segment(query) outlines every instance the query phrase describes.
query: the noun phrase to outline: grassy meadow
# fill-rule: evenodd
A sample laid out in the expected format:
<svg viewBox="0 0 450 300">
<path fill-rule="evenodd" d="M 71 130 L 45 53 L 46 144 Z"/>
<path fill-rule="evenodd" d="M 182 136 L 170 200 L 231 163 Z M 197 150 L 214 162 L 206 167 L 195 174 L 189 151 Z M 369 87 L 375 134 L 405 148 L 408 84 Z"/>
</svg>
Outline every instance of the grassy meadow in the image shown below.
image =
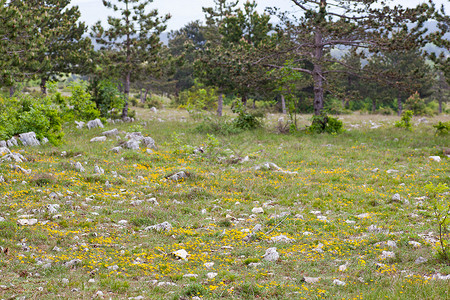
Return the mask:
<svg viewBox="0 0 450 300">
<path fill-rule="evenodd" d="M 450 120 L 448 116 L 428 118 L 428 123 L 419 123 L 415 117 L 412 132 L 392 125 L 400 118 L 392 116 L 355 115 L 341 116 L 347 132 L 337 135 L 279 134 L 276 129 L 279 115 L 268 115 L 264 128 L 226 136 L 212 135 L 196 130 L 200 121 L 195 121 L 184 111 L 165 109 L 155 112 L 137 107 L 138 122 L 123 124 L 105 124 L 105 128 L 77 129 L 74 124 L 65 124 L 65 143 L 60 146 L 17 147 L 10 150 L 21 153 L 28 161 L 22 163 L 0 162 L 0 173 L 6 182 L 0 183 L 0 274 L 0 299 L 333 299 L 450 299 L 450 280 L 432 279 L 438 273 L 444 276 L 450 274 L 450 264 L 436 255 L 438 228 L 424 186 L 428 183 L 450 183 L 450 164 L 442 149 L 450 147 L 450 136 L 435 136 L 434 123 Z M 114 152 L 109 150 L 124 141 L 125 133 L 137 131 L 154 139 L 159 148 L 152 153 L 145 149 Z M 88 142 L 113 127 L 119 130 L 119 138 L 111 137 L 105 142 Z M 267 249 L 275 246 L 280 257 L 275 262 L 262 259 Z M 173 228 L 159 231 L 147 227 L 169 221 Z M 188 176 L 181 180 L 171 180 L 168 176 L 183 170 Z M 280 169 L 254 168 L 267 162 L 275 163 Z M 38 219 L 35 225 L 18 225 L 21 219 Z M 13 170 L 14 164 L 31 170 L 30 175 Z M 172 253 L 184 249 L 188 255 L 184 260 Z M 300 116 L 300 124 L 308 125 L 310 116 Z M 74 168 L 77 161 L 86 169 L 84 173 Z M 94 173 L 95 164 L 106 172 L 100 175 Z M 442 162 L 432 161 L 428 156 L 441 156 Z M 271 240 L 281 235 L 286 236 L 279 241 Z M 192 152 L 202 146 L 203 152 Z M 421 256 L 425 262 L 415 262 Z M 401 199 L 392 199 L 398 193 Z"/>
</svg>

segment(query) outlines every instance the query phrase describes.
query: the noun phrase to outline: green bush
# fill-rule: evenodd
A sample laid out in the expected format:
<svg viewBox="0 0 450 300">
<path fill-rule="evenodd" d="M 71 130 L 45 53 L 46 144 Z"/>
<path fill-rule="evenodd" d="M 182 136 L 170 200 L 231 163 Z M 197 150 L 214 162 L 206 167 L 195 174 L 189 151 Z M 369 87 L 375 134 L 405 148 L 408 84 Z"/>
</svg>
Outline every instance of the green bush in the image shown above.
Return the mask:
<svg viewBox="0 0 450 300">
<path fill-rule="evenodd" d="M 450 132 L 450 121 L 446 121 L 448 122 L 440 122 L 432 127 L 436 128 L 436 135 L 448 135 Z"/>
<path fill-rule="evenodd" d="M 404 110 L 401 116 L 401 120 L 396 122 L 395 123 L 395 127 L 402 128 L 404 128 L 408 130 L 412 130 L 412 122 L 411 122 L 413 114 L 413 111 L 408 110 Z"/>
<path fill-rule="evenodd" d="M 96 105 L 92 100 L 91 94 L 87 91 L 87 88 L 84 82 L 72 82 L 70 86 L 70 90 L 72 95 L 68 98 L 68 102 L 69 106 L 65 108 L 64 113 L 64 119 L 67 121 L 76 119 L 77 120 L 82 120 L 86 121 L 95 119 L 99 117 L 101 113 L 97 109 Z"/>
<path fill-rule="evenodd" d="M 36 99 L 28 95 L 20 95 L 20 98 L 12 98 L 6 99 L 0 98 L 0 140 L 6 140 L 18 134 L 32 131 L 36 133 L 36 137 L 41 140 L 45 137 L 54 145 L 60 144 L 64 135 L 62 131 L 62 121 L 61 114 L 57 108 L 48 97 Z"/>
<path fill-rule="evenodd" d="M 201 111 L 205 110 L 209 111 L 217 109 L 217 89 L 210 87 L 206 87 L 196 81 L 195 85 L 188 90 L 182 91 L 176 101 L 181 108 L 185 108 L 189 111 Z"/>
<path fill-rule="evenodd" d="M 336 115 L 348 114 L 352 112 L 351 111 L 343 107 L 342 102 L 341 100 L 334 98 L 332 98 L 325 102 L 324 110 L 329 114 Z"/>
<path fill-rule="evenodd" d="M 93 80 L 89 86 L 89 90 L 92 96 L 92 100 L 96 105 L 99 111 L 101 116 L 107 118 L 117 118 L 119 113 L 122 109 L 125 103 L 125 96 L 118 91 L 116 83 L 110 80 L 105 79 L 103 80 Z M 130 98 L 130 102 L 135 106 L 138 102 L 134 103 L 134 98 Z"/>
<path fill-rule="evenodd" d="M 238 114 L 237 118 L 234 119 L 233 123 L 235 127 L 240 129 L 247 130 L 253 129 L 257 128 L 262 127 L 262 120 L 264 117 L 264 112 L 257 110 L 252 111 L 248 111 L 244 106 L 240 100 L 237 100 L 233 106 L 232 111 Z"/>
<path fill-rule="evenodd" d="M 425 115 L 427 114 L 425 101 L 424 100 L 420 98 L 420 96 L 418 92 L 416 92 L 407 99 L 405 103 L 405 109 L 412 111 L 414 115 Z"/>
<path fill-rule="evenodd" d="M 307 132 L 312 133 L 320 134 L 323 133 L 335 134 L 340 133 L 344 131 L 343 126 L 343 122 L 339 120 L 336 118 L 329 116 L 325 114 L 320 114 L 322 115 L 316 115 L 312 117 L 312 125 L 307 128 Z"/>
</svg>

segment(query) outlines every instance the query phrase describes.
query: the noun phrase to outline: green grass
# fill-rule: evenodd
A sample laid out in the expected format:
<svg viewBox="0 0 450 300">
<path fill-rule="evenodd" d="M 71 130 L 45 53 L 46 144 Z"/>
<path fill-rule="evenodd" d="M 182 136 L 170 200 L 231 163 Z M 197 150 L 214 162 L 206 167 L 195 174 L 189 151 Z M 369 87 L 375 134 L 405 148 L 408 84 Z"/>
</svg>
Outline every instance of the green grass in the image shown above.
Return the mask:
<svg viewBox="0 0 450 300">
<path fill-rule="evenodd" d="M 412 132 L 393 127 L 397 117 L 350 115 L 342 118 L 348 131 L 338 135 L 277 134 L 276 128 L 278 115 L 272 115 L 265 122 L 265 128 L 226 136 L 216 135 L 219 145 L 195 155 L 186 150 L 209 144 L 207 135 L 197 130 L 198 121 L 192 121 L 184 111 L 160 109 L 157 114 L 137 108 L 139 121 L 134 124 L 107 125 L 105 129 L 80 130 L 71 125 L 66 127 L 66 143 L 58 147 L 46 146 L 25 149 L 21 153 L 29 160 L 20 166 L 33 171 L 30 175 L 10 171 L 9 163 L 0 163 L 0 173 L 7 181 L 0 184 L 0 216 L 7 220 L 0 223 L 0 246 L 9 250 L 8 254 L 0 254 L 0 286 L 0 298 L 7 298 L 19 295 L 37 299 L 88 299 L 101 289 L 106 298 L 125 299 L 142 295 L 146 299 L 188 299 L 198 295 L 205 299 L 426 299 L 447 299 L 450 288 L 447 281 L 429 279 L 434 273 L 450 274 L 450 264 L 437 258 L 435 245 L 422 234 L 437 233 L 430 202 L 415 199 L 426 195 L 424 187 L 427 183 L 449 183 L 449 160 L 442 155 L 442 149 L 449 146 L 449 138 L 434 135 L 433 125 L 446 117 L 435 118 L 428 124 L 415 125 Z M 159 148 L 151 155 L 143 149 L 136 151 L 124 150 L 118 154 L 108 151 L 122 142 L 114 138 L 102 143 L 89 143 L 90 139 L 110 129 L 129 132 L 139 126 L 143 134 L 153 137 Z M 266 262 L 261 257 L 269 247 L 276 247 L 281 256 L 277 262 Z M 293 174 L 253 168 L 265 162 L 272 162 Z M 174 227 L 169 231 L 145 231 L 143 228 L 167 221 Z M 175 182 L 164 177 L 182 170 L 189 173 L 188 178 Z M 16 221 L 21 218 L 35 218 L 40 222 L 32 226 L 19 226 Z M 290 243 L 273 243 L 269 240 L 279 234 L 295 240 Z M 188 260 L 177 260 L 171 253 L 181 249 L 188 251 Z M 59 204 L 58 219 L 48 212 L 46 204 Z M 394 251 L 397 257 L 389 259 L 380 258 L 383 251 Z M 395 192 L 410 203 L 390 201 Z M 71 268 L 62 264 L 77 258 L 82 262 Z M 72 166 L 81 161 L 87 172 L 80 173 Z M 95 164 L 105 169 L 105 175 L 94 175 Z M 303 277 L 320 277 L 318 283 L 305 283 Z M 256 223 L 262 225 L 261 231 L 248 238 Z M 307 125 L 311 116 L 300 116 L 299 125 Z M 444 159 L 440 163 L 429 160 L 430 155 L 440 155 Z M 251 216 L 254 207 L 263 207 L 264 213 Z M 369 225 L 379 226 L 380 232 L 368 232 Z M 419 256 L 427 258 L 427 263 L 414 264 Z M 333 285 L 334 278 L 344 281 L 346 286 Z M 386 241 L 395 241 L 398 248 L 388 248 Z M 53 191 L 61 194 L 55 200 L 48 197 Z M 369 120 L 383 126 L 372 130 Z M 421 242 L 420 248 L 411 247 L 410 241 Z M 218 274 L 212 280 L 206 276 L 211 272 Z M 250 160 L 240 164 L 239 159 L 247 156 Z M 339 266 L 346 264 L 347 270 L 340 271 Z M 277 217 L 284 212 L 289 212 L 289 216 Z M 321 243 L 323 252 L 315 250 Z M 195 273 L 197 277 L 182 276 Z M 368 213 L 363 219 L 357 215 Z M 61 251 L 53 250 L 56 245 Z"/>
</svg>

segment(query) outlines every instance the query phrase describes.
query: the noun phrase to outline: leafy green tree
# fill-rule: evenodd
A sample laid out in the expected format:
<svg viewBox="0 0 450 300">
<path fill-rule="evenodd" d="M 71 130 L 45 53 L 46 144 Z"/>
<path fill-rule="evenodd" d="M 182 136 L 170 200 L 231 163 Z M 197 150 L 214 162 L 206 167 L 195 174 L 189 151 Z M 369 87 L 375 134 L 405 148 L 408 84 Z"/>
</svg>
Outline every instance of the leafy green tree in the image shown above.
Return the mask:
<svg viewBox="0 0 450 300">
<path fill-rule="evenodd" d="M 123 82 L 123 92 L 127 98 L 122 112 L 122 118 L 128 117 L 128 101 L 132 75 L 134 71 L 145 63 L 150 64 L 158 59 L 157 55 L 161 49 L 162 44 L 160 40 L 159 36 L 166 28 L 165 22 L 170 18 L 170 15 L 160 17 L 156 9 L 147 12 L 147 7 L 154 0 L 122 0 L 108 1 L 104 0 L 103 3 L 106 7 L 116 12 L 120 12 L 120 17 L 108 16 L 108 22 L 109 28 L 104 28 L 99 21 L 92 28 L 91 37 L 95 39 L 97 43 L 102 46 L 102 54 L 101 59 L 105 63 L 104 68 L 106 72 L 120 77 Z"/>
<path fill-rule="evenodd" d="M 331 73 L 352 71 L 347 69 L 341 70 L 336 69 L 333 65 L 342 63 L 340 59 L 332 56 L 329 52 L 337 47 L 344 47 L 352 49 L 364 58 L 368 53 L 376 53 L 380 51 L 408 49 L 423 45 L 427 41 L 423 28 L 424 22 L 431 17 L 435 7 L 423 3 L 415 8 L 403 8 L 399 5 L 392 8 L 387 5 L 388 1 L 382 6 L 375 0 L 356 1 L 350 0 L 290 0 L 303 13 L 298 17 L 285 13 L 279 14 L 282 22 L 282 29 L 284 41 L 280 46 L 279 54 L 286 53 L 289 58 L 295 61 L 308 61 L 312 62 L 312 68 L 297 68 L 297 70 L 307 74 L 313 78 L 314 84 L 314 115 L 320 115 L 324 107 L 324 96 L 329 84 L 328 79 Z M 273 57 L 270 53 L 267 58 Z"/>
</svg>

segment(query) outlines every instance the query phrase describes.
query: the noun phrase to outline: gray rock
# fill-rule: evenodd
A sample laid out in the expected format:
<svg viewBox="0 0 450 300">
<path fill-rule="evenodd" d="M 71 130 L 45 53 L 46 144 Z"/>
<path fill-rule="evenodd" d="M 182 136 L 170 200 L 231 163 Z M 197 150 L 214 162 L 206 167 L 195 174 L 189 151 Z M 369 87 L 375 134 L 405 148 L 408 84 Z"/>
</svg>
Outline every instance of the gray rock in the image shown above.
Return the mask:
<svg viewBox="0 0 450 300">
<path fill-rule="evenodd" d="M 277 261 L 279 258 L 280 257 L 276 247 L 271 247 L 273 248 L 268 248 L 263 256 L 263 258 L 264 260 L 274 262 L 272 261 Z"/>
<path fill-rule="evenodd" d="M 341 286 L 345 286 L 346 284 L 346 283 L 337 279 L 334 279 L 333 282 L 334 285 Z"/>
<path fill-rule="evenodd" d="M 171 224 L 168 222 L 164 222 L 159 224 L 158 224 L 144 228 L 144 230 L 148 231 L 148 230 L 165 231 L 169 231 L 173 228 Z"/>
<path fill-rule="evenodd" d="M 47 144 L 49 142 L 48 138 L 44 137 L 41 142 L 43 145 Z"/>
<path fill-rule="evenodd" d="M 120 133 L 119 132 L 116 128 L 113 129 L 108 131 L 104 131 L 102 134 L 105 136 L 116 136 Z"/>
<path fill-rule="evenodd" d="M 100 175 L 104 174 L 104 170 L 100 167 L 97 165 L 95 165 L 94 169 L 94 173 Z"/>
<path fill-rule="evenodd" d="M 104 126 L 100 120 L 101 119 L 97 119 L 89 121 L 86 124 L 86 126 L 89 130 L 93 128 L 98 128 L 96 127 L 104 128 Z"/>
<path fill-rule="evenodd" d="M 25 169 L 18 165 L 14 165 L 13 164 L 12 169 L 18 172 L 20 172 L 26 174 L 31 174 L 31 169 Z"/>
<path fill-rule="evenodd" d="M 82 129 L 84 127 L 85 123 L 86 122 L 80 121 L 75 121 L 76 124 L 78 129 Z"/>
<path fill-rule="evenodd" d="M 135 150 L 139 150 L 140 142 L 141 141 L 137 140 L 132 139 L 132 140 L 127 141 L 124 145 L 125 148 Z"/>
<path fill-rule="evenodd" d="M 119 153 L 122 149 L 122 147 L 118 146 L 119 147 L 115 147 L 110 150 L 111 152 L 115 153 Z"/>
<path fill-rule="evenodd" d="M 25 133 L 19 134 L 19 139 L 25 147 L 26 146 L 36 146 L 40 145 L 39 139 L 38 141 L 34 132 L 27 132 L 29 133 Z"/>
<path fill-rule="evenodd" d="M 303 280 L 307 283 L 311 284 L 316 283 L 320 281 L 320 277 L 304 277 Z"/>
<path fill-rule="evenodd" d="M 420 264 L 424 263 L 428 261 L 429 260 L 423 257 L 419 257 L 415 260 L 415 264 Z"/>
<path fill-rule="evenodd" d="M 126 117 L 122 119 L 124 121 L 122 122 L 130 123 L 135 121 L 135 119 L 134 118 Z"/>
<path fill-rule="evenodd" d="M 140 141 L 145 138 L 144 137 L 141 132 L 134 132 L 130 133 L 127 133 L 125 137 L 125 139 L 132 140 Z"/>
<path fill-rule="evenodd" d="M 155 107 L 151 107 L 150 110 L 151 111 L 154 113 L 157 113 L 157 108 Z"/>
<path fill-rule="evenodd" d="M 90 142 L 103 142 L 107 140 L 107 137 L 106 136 L 103 136 L 99 137 L 95 137 L 90 140 Z"/>
<path fill-rule="evenodd" d="M 389 240 L 390 241 L 386 241 L 388 242 L 386 243 L 388 247 L 393 248 L 397 248 L 397 245 L 395 241 Z"/>
<path fill-rule="evenodd" d="M 391 201 L 397 202 L 401 202 L 401 199 L 400 194 L 397 193 L 393 195 L 391 199 Z"/>
<path fill-rule="evenodd" d="M 149 137 L 145 137 L 142 139 L 142 143 L 148 148 L 155 149 L 156 151 L 157 147 L 153 138 Z"/>
<path fill-rule="evenodd" d="M 294 239 L 288 238 L 288 237 L 284 235 L 281 235 L 273 237 L 269 240 L 274 243 L 279 242 L 290 243 L 296 240 Z"/>
<path fill-rule="evenodd" d="M 26 159 L 19 153 L 9 153 L 11 154 L 4 155 L 1 160 L 4 161 L 14 161 L 20 163 L 26 161 Z"/>
<path fill-rule="evenodd" d="M 252 233 L 256 233 L 260 231 L 261 231 L 262 227 L 262 226 L 261 224 L 257 224 L 253 227 L 252 232 Z"/>
<path fill-rule="evenodd" d="M 7 147 L 7 145 L 6 141 L 2 140 L 1 142 L 0 140 L 0 147 Z"/>
<path fill-rule="evenodd" d="M 64 263 L 63 262 L 63 266 L 70 267 L 74 267 L 80 264 L 81 264 L 81 260 L 77 259 L 73 259 L 73 260 L 68 261 Z"/>
<path fill-rule="evenodd" d="M 85 170 L 80 162 L 77 162 L 75 165 L 75 169 L 79 171 L 80 172 L 85 172 Z"/>
<path fill-rule="evenodd" d="M 15 137 L 10 138 L 12 139 L 6 141 L 8 149 L 9 148 L 10 148 L 14 146 L 18 146 L 18 143 Z"/>
<path fill-rule="evenodd" d="M 17 222 L 19 225 L 24 226 L 31 226 L 37 224 L 38 220 L 36 219 L 18 219 Z"/>
<path fill-rule="evenodd" d="M 412 246 L 414 248 L 419 248 L 421 245 L 421 243 L 414 241 L 409 241 L 408 244 Z"/>
<path fill-rule="evenodd" d="M 387 259 L 389 258 L 394 259 L 395 257 L 395 253 L 391 251 L 382 251 L 382 253 L 380 257 L 382 259 Z"/>
<path fill-rule="evenodd" d="M 189 176 L 183 171 L 179 171 L 181 172 L 178 172 L 168 177 L 166 177 L 170 180 L 176 181 L 187 178 Z"/>
<path fill-rule="evenodd" d="M 5 218 L 0 216 L 0 222 L 4 222 L 6 219 Z"/>
<path fill-rule="evenodd" d="M 5 146 L 1 146 L 0 149 L 0 155 L 2 155 L 2 156 L 6 154 L 11 154 L 11 151 Z"/>
</svg>

